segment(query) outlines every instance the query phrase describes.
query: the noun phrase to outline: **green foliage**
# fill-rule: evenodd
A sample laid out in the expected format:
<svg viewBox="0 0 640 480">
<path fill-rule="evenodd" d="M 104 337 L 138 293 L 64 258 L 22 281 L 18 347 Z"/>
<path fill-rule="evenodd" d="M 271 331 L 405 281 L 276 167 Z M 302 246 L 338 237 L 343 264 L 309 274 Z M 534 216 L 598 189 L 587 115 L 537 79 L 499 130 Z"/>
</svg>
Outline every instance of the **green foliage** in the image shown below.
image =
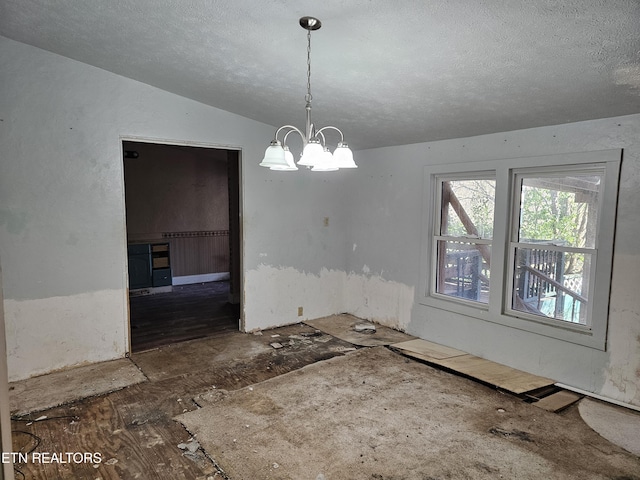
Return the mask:
<svg viewBox="0 0 640 480">
<path fill-rule="evenodd" d="M 585 245 L 586 235 L 586 222 L 587 204 L 575 202 L 575 193 L 570 192 L 523 186 L 519 236 L 521 241 L 547 241 L 568 246 L 581 247 Z"/>
<path fill-rule="evenodd" d="M 487 179 L 472 180 L 452 181 L 450 183 L 453 192 L 460 202 L 465 211 L 472 221 L 481 238 L 493 238 L 495 194 L 495 180 Z M 462 222 L 450 205 L 448 208 L 448 220 L 449 222 L 447 231 L 449 235 L 458 236 L 462 236 L 469 235 Z"/>
<path fill-rule="evenodd" d="M 520 241 L 539 241 L 574 247 L 583 247 L 592 243 L 593 239 L 587 239 L 587 228 L 588 202 L 576 202 L 576 193 L 567 191 L 537 187 L 523 186 L 521 200 L 521 210 L 519 235 Z M 584 267 L 584 259 L 582 255 L 571 255 L 565 255 L 564 274 L 580 273 Z"/>
<path fill-rule="evenodd" d="M 523 242 L 544 243 L 549 242 L 560 246 L 583 247 L 593 245 L 594 239 L 589 237 L 588 226 L 589 204 L 584 193 L 578 200 L 575 186 L 564 178 L 531 179 L 522 188 L 520 211 L 519 240 Z M 481 238 L 490 239 L 493 235 L 495 195 L 495 179 L 473 179 L 471 180 L 453 180 L 448 183 L 470 221 L 472 226 Z M 443 223 L 447 235 L 456 236 L 470 236 L 469 222 L 463 222 L 451 205 L 447 203 Z M 567 255 L 565 269 L 566 274 L 581 271 L 584 261 L 580 255 Z"/>
</svg>

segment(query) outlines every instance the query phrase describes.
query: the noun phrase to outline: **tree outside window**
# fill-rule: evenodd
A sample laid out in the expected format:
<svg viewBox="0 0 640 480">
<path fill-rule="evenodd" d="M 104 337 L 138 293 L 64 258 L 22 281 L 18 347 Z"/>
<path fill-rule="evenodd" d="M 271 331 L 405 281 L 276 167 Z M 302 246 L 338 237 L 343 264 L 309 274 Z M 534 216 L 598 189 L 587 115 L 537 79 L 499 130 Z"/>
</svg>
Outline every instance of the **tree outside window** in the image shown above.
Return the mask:
<svg viewBox="0 0 640 480">
<path fill-rule="evenodd" d="M 517 188 L 519 211 L 519 220 L 514 229 L 512 246 L 514 259 L 512 309 L 517 311 L 587 325 L 587 309 L 590 297 L 591 267 L 595 260 L 597 221 L 604 171 L 575 172 L 559 175 L 548 175 L 534 174 L 516 175 L 515 182 Z"/>
<path fill-rule="evenodd" d="M 435 238 L 437 253 L 436 293 L 482 303 L 488 303 L 490 282 L 491 248 L 493 232 L 495 197 L 495 178 L 470 178 L 468 179 L 443 179 L 439 180 L 440 199 L 439 235 Z"/>
</svg>

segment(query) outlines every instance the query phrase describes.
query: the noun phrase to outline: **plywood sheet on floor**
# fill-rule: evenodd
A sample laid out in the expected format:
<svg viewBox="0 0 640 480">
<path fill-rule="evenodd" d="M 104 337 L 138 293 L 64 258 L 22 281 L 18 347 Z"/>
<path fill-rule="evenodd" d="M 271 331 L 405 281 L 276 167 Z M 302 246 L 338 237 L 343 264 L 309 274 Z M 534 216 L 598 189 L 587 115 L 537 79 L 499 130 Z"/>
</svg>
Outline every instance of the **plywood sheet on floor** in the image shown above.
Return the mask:
<svg viewBox="0 0 640 480">
<path fill-rule="evenodd" d="M 554 384 L 553 380 L 528 373 L 454 349 L 418 339 L 408 344 L 402 343 L 391 344 L 391 347 L 406 355 L 440 366 L 516 394 L 520 394 Z"/>
<path fill-rule="evenodd" d="M 357 332 L 353 329 L 356 325 L 372 323 L 353 316 L 345 314 L 341 314 L 305 321 L 304 323 L 321 331 L 343 340 L 359 346 L 367 347 L 376 346 L 383 346 L 417 338 L 398 331 L 375 323 L 376 330 L 375 333 L 366 332 Z"/>
<path fill-rule="evenodd" d="M 13 415 L 22 415 L 30 412 L 43 410 L 84 398 L 114 391 L 145 381 L 145 377 L 139 369 L 128 359 L 120 359 L 112 361 L 104 362 L 83 366 L 11 383 L 9 393 L 10 407 Z"/>
<path fill-rule="evenodd" d="M 359 350 L 221 396 L 219 401 L 176 417 L 233 480 L 288 479 L 380 479 L 471 478 L 480 480 L 502 478 L 535 479 L 620 478 L 638 471 L 640 459 L 608 443 L 579 420 L 545 412 L 515 398 L 486 388 L 474 382 L 405 358 L 385 348 L 379 347 Z M 576 437 L 590 448 L 575 448 Z"/>
<path fill-rule="evenodd" d="M 573 392 L 562 390 L 545 397 L 532 404 L 547 411 L 558 412 L 564 409 L 580 400 L 581 396 Z M 640 431 L 638 431 L 639 437 L 640 442 Z"/>
<path fill-rule="evenodd" d="M 415 339 L 407 341 L 393 344 L 392 348 L 400 350 L 404 353 L 410 353 L 418 358 L 433 359 L 442 359 L 465 355 L 467 355 L 466 352 L 421 339 Z"/>
</svg>

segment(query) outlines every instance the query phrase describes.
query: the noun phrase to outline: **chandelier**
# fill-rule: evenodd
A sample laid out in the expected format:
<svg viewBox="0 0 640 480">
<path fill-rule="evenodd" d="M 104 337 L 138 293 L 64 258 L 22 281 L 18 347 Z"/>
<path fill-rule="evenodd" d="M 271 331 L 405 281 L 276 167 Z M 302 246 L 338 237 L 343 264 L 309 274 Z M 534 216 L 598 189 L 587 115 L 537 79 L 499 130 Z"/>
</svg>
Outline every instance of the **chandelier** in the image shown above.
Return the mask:
<svg viewBox="0 0 640 480">
<path fill-rule="evenodd" d="M 299 19 L 300 26 L 307 31 L 307 93 L 305 97 L 306 105 L 306 128 L 304 133 L 293 125 L 284 125 L 277 129 L 274 138 L 265 152 L 265 156 L 259 165 L 273 170 L 284 171 L 290 171 L 299 170 L 297 165 L 309 167 L 313 171 L 333 171 L 343 168 L 358 168 L 353 159 L 353 153 L 344 140 L 344 136 L 341 130 L 333 126 L 326 126 L 316 130 L 311 120 L 311 64 L 310 60 L 311 46 L 311 31 L 318 30 L 321 26 L 321 22 L 317 18 L 306 16 Z M 301 156 L 296 166 L 293 155 L 287 145 L 287 138 L 293 132 L 297 133 L 302 139 L 303 148 Z M 340 140 L 332 154 L 326 143 L 325 132 L 330 130 L 337 132 L 340 136 Z M 282 141 L 278 138 L 282 133 Z"/>
</svg>

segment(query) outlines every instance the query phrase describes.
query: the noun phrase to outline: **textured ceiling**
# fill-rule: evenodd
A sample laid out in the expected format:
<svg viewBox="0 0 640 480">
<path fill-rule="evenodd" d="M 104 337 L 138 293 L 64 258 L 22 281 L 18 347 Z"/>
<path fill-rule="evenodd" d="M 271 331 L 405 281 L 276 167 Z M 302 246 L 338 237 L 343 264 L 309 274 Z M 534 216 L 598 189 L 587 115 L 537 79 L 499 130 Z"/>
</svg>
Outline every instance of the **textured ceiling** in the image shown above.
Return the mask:
<svg viewBox="0 0 640 480">
<path fill-rule="evenodd" d="M 341 128 L 353 149 L 359 149 L 460 137 L 640 112 L 640 2 L 636 0 L 446 0 L 294 0 L 0 0 L 0 34 L 243 116 L 276 126 L 291 123 L 303 128 L 306 85 L 306 32 L 297 24 L 300 16 L 311 15 L 320 18 L 324 26 L 312 35 L 312 71 L 313 119 L 317 126 L 331 124 Z"/>
</svg>

